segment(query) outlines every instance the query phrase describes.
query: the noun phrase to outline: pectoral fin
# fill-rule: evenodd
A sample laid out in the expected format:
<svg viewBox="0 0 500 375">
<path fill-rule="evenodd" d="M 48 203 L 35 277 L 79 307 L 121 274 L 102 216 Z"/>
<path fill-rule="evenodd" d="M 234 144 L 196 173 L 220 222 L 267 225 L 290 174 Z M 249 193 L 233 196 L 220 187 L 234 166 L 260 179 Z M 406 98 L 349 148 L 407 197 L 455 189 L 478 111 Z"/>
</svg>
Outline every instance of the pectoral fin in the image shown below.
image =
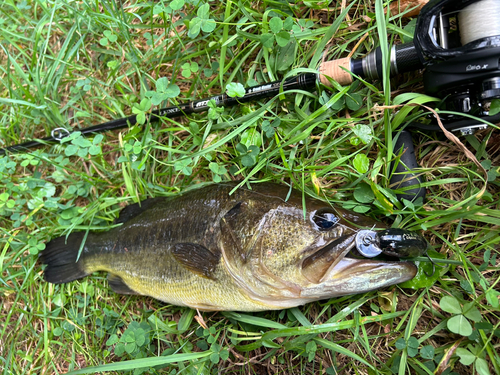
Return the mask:
<svg viewBox="0 0 500 375">
<path fill-rule="evenodd" d="M 211 279 L 215 279 L 214 272 L 219 262 L 220 254 L 216 255 L 202 245 L 190 243 L 179 243 L 174 245 L 172 252 L 174 257 L 183 267 L 200 276 Z"/>
</svg>

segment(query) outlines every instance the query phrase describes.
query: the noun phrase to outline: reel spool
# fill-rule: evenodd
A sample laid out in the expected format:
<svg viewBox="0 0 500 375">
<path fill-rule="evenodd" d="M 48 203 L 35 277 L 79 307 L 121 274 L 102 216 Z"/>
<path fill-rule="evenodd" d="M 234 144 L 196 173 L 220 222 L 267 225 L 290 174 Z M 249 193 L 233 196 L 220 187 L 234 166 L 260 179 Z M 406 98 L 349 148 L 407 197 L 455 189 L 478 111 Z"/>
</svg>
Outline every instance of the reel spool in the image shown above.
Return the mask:
<svg viewBox="0 0 500 375">
<path fill-rule="evenodd" d="M 439 109 L 469 114 L 494 122 L 499 118 L 490 117 L 488 113 L 492 99 L 500 99 L 500 1 L 496 0 L 467 1 L 441 0 L 431 2 L 423 9 L 417 22 L 415 45 L 421 59 L 425 61 L 426 67 L 423 78 L 426 93 L 444 99 Z M 464 124 L 462 116 L 449 115 L 443 118 L 449 124 L 460 122 L 460 128 L 449 126 L 452 130 L 460 130 L 466 134 L 470 134 L 478 123 L 470 120 Z"/>
</svg>

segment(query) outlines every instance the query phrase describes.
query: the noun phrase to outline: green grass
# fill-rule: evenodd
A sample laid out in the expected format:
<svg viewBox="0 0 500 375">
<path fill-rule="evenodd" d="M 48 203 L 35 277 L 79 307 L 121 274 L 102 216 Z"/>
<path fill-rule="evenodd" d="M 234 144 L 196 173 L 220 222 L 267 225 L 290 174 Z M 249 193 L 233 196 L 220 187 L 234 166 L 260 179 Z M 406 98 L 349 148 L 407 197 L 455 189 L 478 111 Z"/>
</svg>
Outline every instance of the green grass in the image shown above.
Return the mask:
<svg viewBox="0 0 500 375">
<path fill-rule="evenodd" d="M 60 145 L 49 145 L 30 152 L 0 156 L 0 368 L 3 374 L 58 374 L 99 365 L 94 371 L 201 374 L 215 373 L 400 374 L 500 373 L 499 244 L 500 213 L 498 128 L 491 128 L 462 140 L 488 172 L 488 177 L 452 142 L 437 133 L 415 133 L 417 152 L 429 195 L 425 204 L 400 204 L 389 187 L 390 163 L 396 152 L 387 138 L 391 127 L 425 111 L 420 106 L 396 111 L 382 106 L 405 103 L 404 92 L 422 92 L 420 75 L 415 73 L 378 83 L 355 83 L 349 88 L 320 88 L 314 93 L 296 92 L 279 98 L 123 130 L 84 140 L 81 136 Z M 369 34 L 354 53 L 355 59 L 374 49 L 381 37 L 401 41 L 408 21 L 397 15 L 387 19 L 382 13 L 382 2 L 355 1 L 344 19 L 340 2 L 232 1 L 210 3 L 210 12 L 198 1 L 151 2 L 4 0 L 0 5 L 0 146 L 6 146 L 49 135 L 54 127 L 80 128 L 150 109 L 148 100 L 164 92 L 155 84 L 162 76 L 180 88 L 181 95 L 170 99 L 170 104 L 201 98 L 224 91 L 227 84 L 264 82 L 316 68 L 325 51 L 327 60 L 346 56 L 365 33 Z M 59 287 L 44 282 L 36 255 L 48 240 L 72 231 L 110 227 L 123 206 L 147 197 L 174 194 L 198 183 L 234 179 L 285 181 L 314 196 L 369 215 L 390 224 L 423 232 L 434 248 L 433 258 L 444 258 L 434 278 L 420 277 L 415 289 L 395 287 L 362 295 L 337 298 L 283 311 L 248 314 L 232 313 L 200 313 L 141 297 L 119 296 L 110 291 L 103 273 Z M 414 101 L 427 104 L 428 99 L 417 93 Z M 431 268 L 424 258 L 419 265 Z"/>
</svg>

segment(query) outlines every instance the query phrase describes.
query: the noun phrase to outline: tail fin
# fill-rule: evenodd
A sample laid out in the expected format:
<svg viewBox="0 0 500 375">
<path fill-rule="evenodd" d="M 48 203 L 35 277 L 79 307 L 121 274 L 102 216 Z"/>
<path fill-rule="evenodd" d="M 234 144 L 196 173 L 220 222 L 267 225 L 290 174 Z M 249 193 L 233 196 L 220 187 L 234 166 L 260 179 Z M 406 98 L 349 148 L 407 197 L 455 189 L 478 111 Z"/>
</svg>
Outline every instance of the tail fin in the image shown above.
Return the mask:
<svg viewBox="0 0 500 375">
<path fill-rule="evenodd" d="M 44 272 L 44 279 L 48 282 L 56 284 L 65 283 L 81 278 L 87 275 L 84 269 L 82 260 L 83 254 L 77 262 L 78 253 L 86 232 L 76 232 L 71 234 L 67 237 L 65 236 L 53 239 L 47 244 L 45 249 L 41 252 L 39 257 L 42 263 L 47 265 Z"/>
</svg>

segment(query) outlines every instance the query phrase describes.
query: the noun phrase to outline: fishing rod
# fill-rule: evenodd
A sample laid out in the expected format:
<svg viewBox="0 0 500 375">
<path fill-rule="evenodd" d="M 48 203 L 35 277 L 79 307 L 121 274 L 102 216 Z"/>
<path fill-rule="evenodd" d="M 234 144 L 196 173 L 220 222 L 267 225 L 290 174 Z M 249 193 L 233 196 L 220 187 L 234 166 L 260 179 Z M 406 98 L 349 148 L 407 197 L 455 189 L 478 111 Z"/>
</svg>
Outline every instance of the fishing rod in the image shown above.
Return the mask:
<svg viewBox="0 0 500 375">
<path fill-rule="evenodd" d="M 238 104 L 250 102 L 272 97 L 280 93 L 281 88 L 283 91 L 294 90 L 300 90 L 311 91 L 316 87 L 318 74 L 312 73 L 304 73 L 297 76 L 289 78 L 284 81 L 277 81 L 247 88 L 246 87 L 244 96 L 238 98 L 232 97 L 226 94 L 222 94 L 173 106 L 151 111 L 146 116 L 146 120 L 150 122 L 156 122 L 163 118 L 174 118 L 210 110 L 209 102 L 213 101 L 217 107 L 224 106 L 233 106 Z M 0 149 L 0 155 L 10 152 L 16 152 L 23 151 L 29 148 L 52 142 L 59 141 L 73 133 L 64 128 L 57 128 L 52 131 L 51 135 L 42 139 L 30 141 Z M 135 125 L 137 121 L 136 115 L 132 115 L 127 117 L 114 120 L 78 130 L 83 135 L 91 134 L 124 128 Z"/>
<path fill-rule="evenodd" d="M 500 115 L 489 116 L 489 109 L 492 100 L 500 98 L 500 0 L 431 0 L 422 8 L 417 20 L 413 42 L 394 46 L 390 49 L 390 76 L 426 68 L 423 74 L 424 90 L 427 94 L 441 98 L 440 109 L 473 116 L 480 120 L 458 115 L 446 115 L 443 119 L 445 129 L 469 134 L 477 129 L 486 127 L 485 122 L 500 122 Z M 155 122 L 163 118 L 173 118 L 206 111 L 210 108 L 209 102 L 213 101 L 216 106 L 231 106 L 275 96 L 284 91 L 293 90 L 314 91 L 319 83 L 330 86 L 332 80 L 342 85 L 350 85 L 356 76 L 370 80 L 382 79 L 383 75 L 383 50 L 379 47 L 361 59 L 344 58 L 325 62 L 320 65 L 317 73 L 305 73 L 287 79 L 246 88 L 243 97 L 236 98 L 223 94 L 152 111 L 147 116 L 148 122 Z M 422 179 L 412 171 L 418 168 L 410 132 L 403 130 L 397 134 L 394 150 L 405 149 L 391 179 L 391 183 L 407 190 L 405 194 L 399 194 L 398 198 L 412 199 L 425 196 L 425 189 L 420 186 Z M 30 141 L 0 149 L 0 154 L 22 151 L 42 144 L 59 141 L 72 133 L 67 129 L 59 128 L 53 130 L 49 137 Z M 83 135 L 128 127 L 137 123 L 136 115 L 77 130 Z M 439 125 L 410 122 L 406 128 L 428 131 L 440 130 Z"/>
</svg>

